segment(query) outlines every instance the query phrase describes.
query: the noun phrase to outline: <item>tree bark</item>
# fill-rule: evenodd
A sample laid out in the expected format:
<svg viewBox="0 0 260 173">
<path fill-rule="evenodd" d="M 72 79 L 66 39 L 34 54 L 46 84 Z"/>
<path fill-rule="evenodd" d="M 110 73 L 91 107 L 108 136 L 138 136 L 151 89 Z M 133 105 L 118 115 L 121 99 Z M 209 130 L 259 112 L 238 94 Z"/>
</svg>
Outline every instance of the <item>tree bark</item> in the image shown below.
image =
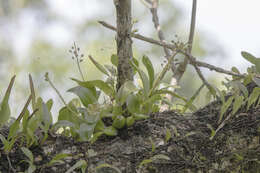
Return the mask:
<svg viewBox="0 0 260 173">
<path fill-rule="evenodd" d="M 129 62 L 132 58 L 133 57 L 132 48 L 131 30 L 132 26 L 131 20 L 131 0 L 114 0 L 114 4 L 116 9 L 117 25 L 117 35 L 116 39 L 117 45 L 118 65 L 117 69 L 118 71 L 118 78 L 117 89 L 118 89 L 123 85 L 125 81 L 129 80 L 133 80 L 133 74 L 132 69 Z"/>
</svg>

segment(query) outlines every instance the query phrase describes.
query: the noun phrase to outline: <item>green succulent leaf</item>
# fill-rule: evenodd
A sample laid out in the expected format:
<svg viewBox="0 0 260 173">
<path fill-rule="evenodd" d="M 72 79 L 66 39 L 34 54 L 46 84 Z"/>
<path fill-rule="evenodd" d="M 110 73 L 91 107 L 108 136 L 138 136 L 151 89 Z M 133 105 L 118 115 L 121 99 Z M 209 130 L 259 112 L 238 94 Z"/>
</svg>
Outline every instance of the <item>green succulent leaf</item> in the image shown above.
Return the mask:
<svg viewBox="0 0 260 173">
<path fill-rule="evenodd" d="M 13 76 L 6 91 L 3 99 L 0 105 L 0 127 L 2 126 L 9 120 L 11 112 L 10 110 L 9 103 L 8 103 L 11 92 L 11 90 L 13 86 L 15 78 L 15 76 Z"/>
<path fill-rule="evenodd" d="M 156 102 L 161 100 L 162 98 L 160 94 L 153 94 L 153 95 L 148 98 L 149 99 L 143 100 L 145 101 L 141 104 L 144 105 L 148 104 L 151 105 L 156 103 Z"/>
<path fill-rule="evenodd" d="M 113 112 L 112 110 L 113 118 L 112 116 L 113 120 L 116 116 L 121 115 L 123 114 L 123 110 L 121 105 L 115 105 L 113 108 Z"/>
<path fill-rule="evenodd" d="M 112 126 L 118 129 L 120 129 L 124 127 L 126 122 L 126 118 L 124 116 L 120 115 L 116 116 L 116 117 L 113 121 Z"/>
<path fill-rule="evenodd" d="M 233 106 L 232 114 L 234 115 L 241 107 L 244 101 L 244 96 L 236 96 L 235 99 Z"/>
<path fill-rule="evenodd" d="M 210 141 L 211 140 L 212 140 L 216 134 L 216 130 L 209 124 L 207 124 L 207 126 L 211 131 Z"/>
<path fill-rule="evenodd" d="M 79 128 L 79 126 L 82 121 L 82 119 L 78 118 L 80 117 L 76 115 L 70 111 L 67 107 L 64 107 L 60 109 L 58 117 L 58 122 L 61 121 L 65 120 L 72 123 L 73 124 L 77 127 L 78 126 Z"/>
<path fill-rule="evenodd" d="M 256 66 L 256 69 L 259 74 L 260 72 L 260 58 L 257 58 L 251 54 L 245 51 L 242 51 L 241 53 L 244 58 L 248 61 Z"/>
<path fill-rule="evenodd" d="M 81 123 L 79 129 L 78 133 L 79 131 L 80 140 L 85 141 L 89 140 L 93 134 L 94 133 L 95 125 L 96 124 L 93 124 Z"/>
<path fill-rule="evenodd" d="M 88 107 L 89 103 L 90 104 L 96 103 L 98 98 L 93 93 L 89 88 L 86 88 L 81 86 L 77 86 L 77 87 L 72 88 L 67 91 L 70 92 L 71 92 L 77 95 L 80 99 L 82 103 L 85 107 Z"/>
<path fill-rule="evenodd" d="M 134 116 L 131 116 L 126 118 L 126 123 L 127 127 L 128 127 L 132 126 L 135 122 L 135 120 Z"/>
<path fill-rule="evenodd" d="M 103 131 L 105 135 L 106 134 L 108 136 L 116 136 L 118 133 L 116 129 L 117 128 L 112 127 L 114 126 L 108 126 L 110 127 L 106 127 Z"/>
<path fill-rule="evenodd" d="M 149 113 L 154 112 L 155 109 L 156 111 L 156 106 L 158 106 L 158 102 L 162 100 L 162 98 L 160 94 L 155 94 L 151 96 L 147 99 L 143 101 L 142 101 L 140 105 L 142 106 L 140 110 L 141 113 Z M 136 113 L 138 113 L 137 111 Z"/>
<path fill-rule="evenodd" d="M 185 113 L 188 108 L 193 108 L 190 110 L 194 111 L 193 105 L 192 107 L 194 101 L 198 96 L 205 85 L 204 82 L 200 87 L 194 94 L 190 99 L 185 105 L 182 111 L 182 113 Z M 195 112 L 197 110 L 196 108 Z"/>
<path fill-rule="evenodd" d="M 232 81 L 230 82 L 231 86 L 240 91 L 242 91 L 242 92 L 246 99 L 248 96 L 248 91 L 246 87 L 245 88 L 245 84 L 244 86 L 240 81 Z"/>
<path fill-rule="evenodd" d="M 48 164 L 48 166 L 50 166 L 56 163 L 65 163 L 61 160 L 63 159 L 69 156 L 70 156 L 70 154 L 64 153 L 58 153 L 60 154 L 56 154 Z"/>
<path fill-rule="evenodd" d="M 50 111 L 47 105 L 47 103 L 46 105 L 43 101 L 42 103 L 42 114 L 43 118 L 42 116 L 43 122 L 46 123 L 44 124 L 48 126 L 52 124 L 53 122 L 52 116 Z"/>
<path fill-rule="evenodd" d="M 87 110 L 86 108 L 78 108 L 78 112 L 80 113 L 82 118 L 85 120 L 86 120 L 87 123 L 94 123 L 98 120 L 96 120 L 96 116 L 91 115 Z"/>
<path fill-rule="evenodd" d="M 170 129 L 166 128 L 166 130 L 165 141 L 168 142 L 172 137 L 172 135 Z"/>
<path fill-rule="evenodd" d="M 141 79 L 143 87 L 143 90 L 146 97 L 148 97 L 148 96 L 150 89 L 150 83 L 148 77 L 143 70 L 142 70 L 138 67 L 131 61 L 130 61 L 132 66 L 138 73 Z"/>
<path fill-rule="evenodd" d="M 28 124 L 28 119 L 30 115 L 30 114 L 28 110 L 26 110 L 23 117 L 22 121 L 22 125 L 23 131 L 26 131 Z"/>
<path fill-rule="evenodd" d="M 154 78 L 155 78 L 154 69 L 152 63 L 148 57 L 144 55 L 142 59 L 142 61 L 146 68 L 148 73 L 149 78 L 150 86 L 153 86 Z"/>
<path fill-rule="evenodd" d="M 252 93 L 250 95 L 248 99 L 247 108 L 248 111 L 250 107 L 250 106 L 254 104 L 257 100 L 259 98 L 260 92 L 260 88 L 259 87 L 255 87 L 257 88 L 254 88 Z"/>
<path fill-rule="evenodd" d="M 11 126 L 10 125 L 10 130 L 8 136 L 8 140 L 13 139 L 17 136 L 16 135 L 19 130 L 20 126 L 20 122 L 24 115 L 25 115 L 29 105 L 32 97 L 30 96 L 27 101 L 23 108 L 23 109 L 17 118 Z"/>
<path fill-rule="evenodd" d="M 144 114 L 134 114 L 135 121 L 136 120 L 141 120 L 149 118 L 149 116 Z"/>
<path fill-rule="evenodd" d="M 226 93 L 223 89 L 223 91 L 221 91 L 217 88 L 215 88 L 217 92 L 218 93 L 222 103 L 223 105 L 225 102 L 225 97 Z"/>
<path fill-rule="evenodd" d="M 77 161 L 71 168 L 70 166 L 70 170 L 69 168 L 65 173 L 70 173 L 75 172 L 73 171 L 79 168 L 81 168 L 83 173 L 84 171 L 85 173 L 85 170 L 87 166 L 87 162 L 84 160 L 81 160 Z"/>
<path fill-rule="evenodd" d="M 18 131 L 20 126 L 20 122 L 18 121 L 14 121 L 14 123 L 10 126 L 10 130 L 8 136 L 8 140 L 12 139 L 13 138 L 14 138 Z"/>
<path fill-rule="evenodd" d="M 226 112 L 232 103 L 232 102 L 234 99 L 234 95 L 232 96 L 230 96 L 227 101 L 226 101 L 223 103 L 222 104 L 220 112 L 220 114 L 218 122 L 220 123 L 222 121 L 223 117 L 223 116 Z"/>
<path fill-rule="evenodd" d="M 252 82 L 253 74 L 250 74 L 250 73 L 246 75 L 243 81 L 243 83 L 245 86 Z"/>
<path fill-rule="evenodd" d="M 101 120 L 99 120 L 96 125 L 95 127 L 95 131 L 103 131 L 105 127 L 105 125 L 103 121 Z"/>
<path fill-rule="evenodd" d="M 113 65 L 117 67 L 118 65 L 118 56 L 116 54 L 112 54 L 111 57 L 111 59 L 110 60 Z"/>
<path fill-rule="evenodd" d="M 137 95 L 136 95 L 132 93 L 133 94 L 129 94 L 126 100 L 127 108 L 131 113 L 139 113 L 140 111 L 140 107 L 141 103 L 140 100 Z"/>
<path fill-rule="evenodd" d="M 90 56 L 89 57 L 89 58 L 96 67 L 103 73 L 108 76 L 110 76 L 106 69 L 100 64 L 96 61 Z"/>
<path fill-rule="evenodd" d="M 235 67 L 232 67 L 231 70 L 236 73 L 240 74 L 239 70 Z"/>
<path fill-rule="evenodd" d="M 136 58 L 132 57 L 134 58 L 132 60 L 134 64 L 138 67 L 139 67 L 139 62 Z"/>
<path fill-rule="evenodd" d="M 124 104 L 129 94 L 137 90 L 137 88 L 135 86 L 132 81 L 126 81 L 119 89 L 116 95 L 116 99 L 118 103 L 123 104 Z"/>
<path fill-rule="evenodd" d="M 153 162 L 153 160 L 151 159 L 146 159 L 142 160 L 142 161 L 139 165 L 139 167 L 141 167 L 148 164 Z"/>
<path fill-rule="evenodd" d="M 163 154 L 158 154 L 156 155 L 151 158 L 153 161 L 158 160 L 169 160 L 167 161 L 171 160 L 169 157 Z"/>
<path fill-rule="evenodd" d="M 92 87 L 96 87 L 100 89 L 102 91 L 109 96 L 114 97 L 115 93 L 114 89 L 107 83 L 101 80 L 91 80 L 93 81 L 88 81 L 79 83 L 79 85 L 84 86 L 82 87 L 89 86 L 86 88 Z"/>
<path fill-rule="evenodd" d="M 97 132 L 95 133 L 94 133 L 92 138 L 91 138 L 90 142 L 93 143 L 102 135 L 105 133 L 103 132 Z"/>
<path fill-rule="evenodd" d="M 47 106 L 49 111 L 51 111 L 51 109 L 53 105 L 53 99 L 49 99 L 46 103 Z"/>
<path fill-rule="evenodd" d="M 10 145 L 9 144 L 9 143 L 7 139 L 1 134 L 0 135 L 0 139 L 2 142 L 4 146 Z"/>
</svg>

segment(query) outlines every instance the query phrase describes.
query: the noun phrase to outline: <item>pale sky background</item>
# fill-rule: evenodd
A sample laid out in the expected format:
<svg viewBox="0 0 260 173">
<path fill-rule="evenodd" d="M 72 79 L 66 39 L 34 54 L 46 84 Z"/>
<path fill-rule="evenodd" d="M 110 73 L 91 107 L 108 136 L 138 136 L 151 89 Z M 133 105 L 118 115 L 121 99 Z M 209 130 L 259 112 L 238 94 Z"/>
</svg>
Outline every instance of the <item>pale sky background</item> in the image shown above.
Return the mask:
<svg viewBox="0 0 260 173">
<path fill-rule="evenodd" d="M 243 0 L 198 0 L 197 19 L 197 26 L 196 24 L 198 30 L 204 32 L 214 40 L 218 41 L 223 47 L 226 54 L 226 57 L 223 62 L 217 62 L 220 66 L 228 68 L 232 66 L 236 66 L 245 71 L 247 66 L 251 65 L 241 57 L 240 52 L 243 50 L 247 51 L 251 53 L 257 57 L 260 57 L 260 19 L 259 21 L 260 13 L 259 9 L 260 5 L 260 0 L 251 0 L 247 1 Z M 188 13 L 190 12 L 192 0 L 180 0 L 184 10 Z"/>
<path fill-rule="evenodd" d="M 229 70 L 233 66 L 235 66 L 244 73 L 250 64 L 242 58 L 240 52 L 243 50 L 247 51 L 260 58 L 260 54 L 260 0 L 251 0 L 247 1 L 243 0 L 198 0 L 197 18 L 196 25 L 196 31 L 203 34 L 204 37 L 214 41 L 224 49 L 225 57 L 207 57 L 203 60 L 209 63 Z M 70 47 L 75 37 L 72 33 L 73 27 L 65 25 L 64 23 L 54 23 L 47 27 L 43 28 L 35 23 L 37 23 L 37 18 L 32 13 L 28 12 L 19 18 L 18 23 L 13 23 L 11 20 L 9 26 L 1 26 L 6 28 L 6 36 L 11 40 L 16 51 L 16 55 L 20 58 L 19 61 L 23 61 L 27 59 L 26 52 L 31 45 L 31 43 L 33 35 L 37 34 L 39 29 L 41 30 L 41 37 L 45 39 L 50 39 L 55 44 L 59 44 L 64 47 Z M 71 2 L 67 0 L 47 0 L 47 2 L 51 4 L 51 10 L 60 16 L 64 16 L 68 20 L 76 24 L 102 14 L 106 14 L 109 8 L 114 8 L 112 0 L 110 6 L 105 5 L 99 2 L 108 0 L 94 0 L 76 1 Z M 188 31 L 190 23 L 191 10 L 192 0 L 174 0 L 177 5 L 183 9 L 183 19 L 182 24 L 184 28 Z M 133 0 L 133 8 L 144 8 L 139 0 Z M 145 25 L 142 26 L 142 19 L 140 22 L 140 31 L 146 35 Z M 25 80 L 26 75 L 19 75 L 20 80 Z M 115 34 L 110 31 L 104 28 L 104 31 L 110 34 Z M 203 70 L 204 75 L 210 74 L 207 70 Z M 50 95 L 56 95 L 53 91 Z M 115 21 L 106 21 L 112 23 Z M 219 77 L 223 77 L 223 75 L 218 75 Z M 148 9 L 146 13 L 150 13 Z M 17 32 L 17 28 L 19 28 L 19 32 Z M 150 32 L 154 32 L 154 30 L 150 30 Z"/>
<path fill-rule="evenodd" d="M 229 68 L 235 66 L 244 71 L 249 64 L 241 57 L 240 52 L 243 50 L 247 51 L 260 58 L 260 9 L 259 11 L 260 4 L 260 0 L 252 0 L 248 1 L 242 0 L 198 0 L 196 31 L 203 33 L 207 37 L 215 41 L 224 48 L 227 57 L 221 59 L 221 63 L 217 57 L 207 57 L 207 61 L 210 63 L 216 63 L 224 68 Z M 52 4 L 52 10 L 58 14 L 67 18 L 76 23 L 81 22 L 101 13 L 99 12 L 106 13 L 106 8 L 113 8 L 112 1 L 110 7 L 105 6 L 100 3 L 101 0 L 90 0 L 82 1 L 86 4 L 78 3 L 64 3 L 64 0 L 48 0 L 47 2 Z M 14 47 L 16 47 L 17 53 L 20 56 L 23 52 L 31 44 L 27 44 L 29 40 L 28 38 L 37 28 L 34 24 L 34 17 L 29 13 L 21 18 L 22 26 L 19 33 L 16 33 L 14 38 L 16 41 Z M 54 23 L 54 24 L 48 27 L 42 36 L 42 37 L 46 37 L 46 36 L 54 42 L 65 46 L 71 44 L 71 40 L 74 40 L 69 28 L 61 24 Z M 176 4 L 183 9 L 183 28 L 189 29 L 192 0 L 175 0 Z M 140 4 L 140 2 L 133 2 L 133 8 Z M 84 11 L 80 10 L 84 7 Z"/>
<path fill-rule="evenodd" d="M 218 57 L 208 57 L 207 60 L 211 63 L 216 63 L 222 67 L 230 69 L 232 66 L 236 66 L 244 72 L 249 64 L 241 57 L 240 52 L 243 50 L 247 51 L 260 58 L 260 23 L 259 19 L 260 15 L 260 0 L 254 0 L 247 1 L 243 0 L 198 0 L 197 17 L 196 30 L 203 33 L 212 40 L 216 40 L 224 49 L 226 56 L 220 63 Z M 77 20 L 85 20 L 99 14 L 101 10 L 103 14 L 108 7 L 97 2 L 104 1 L 102 0 L 86 0 L 85 4 L 87 8 L 84 12 L 78 13 L 78 9 L 82 7 L 81 4 L 66 3 L 62 0 L 48 1 L 53 4 L 53 10 L 66 16 L 77 22 Z M 184 12 L 184 28 L 189 28 L 192 0 L 174 0 L 179 7 L 182 7 Z M 65 40 L 63 39 L 71 40 L 65 32 L 60 30 L 59 33 L 64 33 L 64 39 L 59 38 L 54 40 Z M 133 1 L 133 9 L 139 3 Z M 64 9 L 71 9 L 69 10 L 64 13 Z M 55 29 L 53 34 L 55 37 Z"/>
</svg>

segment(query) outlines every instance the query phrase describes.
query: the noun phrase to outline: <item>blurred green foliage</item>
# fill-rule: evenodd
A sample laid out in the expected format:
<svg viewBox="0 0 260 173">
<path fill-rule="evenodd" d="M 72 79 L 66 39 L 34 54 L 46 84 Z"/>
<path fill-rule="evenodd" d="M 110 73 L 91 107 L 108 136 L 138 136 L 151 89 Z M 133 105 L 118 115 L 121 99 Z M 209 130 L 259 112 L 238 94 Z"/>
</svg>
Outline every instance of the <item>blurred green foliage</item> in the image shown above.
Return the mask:
<svg viewBox="0 0 260 173">
<path fill-rule="evenodd" d="M 65 88 L 71 87 L 72 83 L 67 79 L 70 77 L 79 77 L 76 67 L 72 60 L 68 51 L 73 42 L 77 42 L 85 56 L 82 65 L 84 73 L 88 80 L 98 79 L 102 78 L 102 74 L 97 72 L 94 67 L 86 57 L 90 54 L 101 64 L 109 62 L 110 55 L 116 52 L 115 45 L 115 33 L 104 28 L 97 23 L 98 20 L 103 20 L 113 24 L 115 21 L 115 10 L 112 2 L 99 0 L 86 2 L 85 0 L 72 1 L 30 0 L 0 0 L 0 21 L 1 25 L 0 30 L 0 81 L 0 89 L 4 88 L 8 80 L 13 74 L 17 74 L 16 91 L 18 91 L 16 101 L 24 100 L 27 90 L 27 86 L 28 82 L 25 82 L 25 74 L 31 73 L 35 82 L 39 87 L 39 94 L 48 97 L 50 94 L 48 85 L 44 84 L 44 72 L 49 71 L 53 77 L 55 82 L 61 91 L 65 92 Z M 168 41 L 176 39 L 175 34 L 181 42 L 186 42 L 188 35 L 188 30 L 182 24 L 185 19 L 189 20 L 190 14 L 183 14 L 177 2 L 168 0 L 161 0 L 158 12 L 162 28 L 166 36 Z M 153 26 L 150 11 L 139 1 L 133 1 L 133 19 L 138 20 L 132 29 L 138 29 L 138 33 L 157 39 L 157 34 Z M 162 48 L 157 46 L 151 45 L 134 39 L 134 54 L 135 58 L 140 59 L 145 54 L 149 56 L 155 65 L 155 71 L 158 72 L 163 68 L 159 65 L 164 61 L 164 53 Z M 192 77 L 192 71 L 188 70 L 182 82 L 185 86 L 179 92 L 189 97 L 191 96 L 201 83 Z M 196 33 L 193 52 L 197 56 L 202 57 L 208 54 L 203 45 L 204 37 L 201 37 L 200 33 Z M 55 98 L 56 94 L 49 97 Z M 170 74 L 166 79 L 170 80 Z M 67 97 L 72 97 L 69 93 Z"/>
</svg>

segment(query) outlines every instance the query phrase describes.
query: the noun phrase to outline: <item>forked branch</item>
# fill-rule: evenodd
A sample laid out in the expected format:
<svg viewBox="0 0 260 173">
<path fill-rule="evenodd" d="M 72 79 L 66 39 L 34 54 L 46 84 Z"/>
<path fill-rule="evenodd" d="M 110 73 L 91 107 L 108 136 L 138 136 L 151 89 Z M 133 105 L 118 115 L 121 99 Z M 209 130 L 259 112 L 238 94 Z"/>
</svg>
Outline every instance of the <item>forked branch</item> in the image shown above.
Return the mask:
<svg viewBox="0 0 260 173">
<path fill-rule="evenodd" d="M 189 60 L 191 62 L 195 63 L 197 66 L 206 68 L 212 71 L 216 71 L 216 72 L 225 74 L 233 76 L 241 77 L 245 77 L 245 75 L 226 70 L 224 69 L 210 64 L 197 60 L 197 58 L 190 54 L 182 50 L 177 50 L 176 46 L 175 45 L 159 41 L 152 38 L 147 37 L 139 34 L 134 33 L 130 33 L 132 37 L 149 43 L 164 47 L 166 47 L 174 51 L 176 50 L 186 56 Z M 113 26 L 103 21 L 99 21 L 99 22 L 101 25 L 114 31 L 118 30 Z"/>
</svg>

